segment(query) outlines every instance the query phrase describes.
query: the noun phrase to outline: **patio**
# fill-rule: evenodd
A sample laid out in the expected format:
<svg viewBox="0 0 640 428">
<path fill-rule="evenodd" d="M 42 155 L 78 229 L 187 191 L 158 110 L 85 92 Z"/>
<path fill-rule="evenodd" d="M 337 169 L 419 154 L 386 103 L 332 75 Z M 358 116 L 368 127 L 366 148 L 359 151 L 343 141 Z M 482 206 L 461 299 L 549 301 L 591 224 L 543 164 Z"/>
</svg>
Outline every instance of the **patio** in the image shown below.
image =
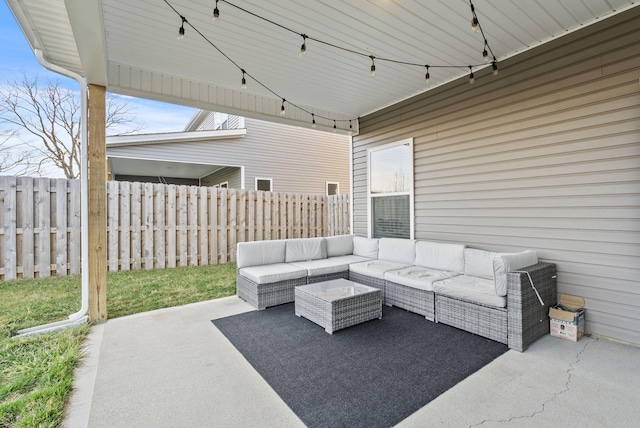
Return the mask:
<svg viewBox="0 0 640 428">
<path fill-rule="evenodd" d="M 298 418 L 217 329 L 211 324 L 210 320 L 253 310 L 250 306 L 235 296 L 114 319 L 93 327 L 87 345 L 87 357 L 76 374 L 75 389 L 65 421 L 68 427 L 185 426 L 304 426 Z M 594 337 L 586 337 L 575 343 L 546 336 L 536 342 L 524 353 L 509 351 L 457 385 L 402 422 L 397 426 L 498 426 L 506 423 L 512 426 L 635 426 L 640 418 L 640 372 L 640 350 L 636 347 Z"/>
</svg>

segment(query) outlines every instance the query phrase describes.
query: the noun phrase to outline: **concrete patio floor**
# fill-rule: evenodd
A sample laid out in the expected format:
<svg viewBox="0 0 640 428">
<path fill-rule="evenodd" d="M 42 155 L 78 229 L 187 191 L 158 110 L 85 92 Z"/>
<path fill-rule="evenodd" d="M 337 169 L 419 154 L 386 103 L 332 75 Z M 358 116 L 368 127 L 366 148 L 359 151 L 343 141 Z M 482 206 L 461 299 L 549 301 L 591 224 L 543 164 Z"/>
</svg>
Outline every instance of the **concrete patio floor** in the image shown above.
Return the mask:
<svg viewBox="0 0 640 428">
<path fill-rule="evenodd" d="M 210 320 L 253 310 L 236 296 L 113 319 L 93 327 L 87 343 L 86 357 L 76 373 L 73 394 L 64 422 L 66 427 L 184 427 L 205 426 L 228 427 L 296 427 L 304 425 L 253 368 L 213 325 Z M 637 427 L 640 423 L 640 348 L 600 338 L 586 337 L 576 343 L 546 336 L 536 342 L 524 353 L 509 351 L 445 393 L 396 426 L 403 427 L 492 427 L 497 426 L 536 427 L 544 426 Z"/>
</svg>

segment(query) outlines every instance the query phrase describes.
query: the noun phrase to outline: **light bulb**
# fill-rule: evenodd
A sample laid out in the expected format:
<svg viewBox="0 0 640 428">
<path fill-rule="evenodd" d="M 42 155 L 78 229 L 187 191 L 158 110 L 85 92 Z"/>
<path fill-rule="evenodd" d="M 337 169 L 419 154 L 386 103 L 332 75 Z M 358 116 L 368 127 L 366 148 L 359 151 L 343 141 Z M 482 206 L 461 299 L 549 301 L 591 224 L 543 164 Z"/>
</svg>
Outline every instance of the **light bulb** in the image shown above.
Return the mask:
<svg viewBox="0 0 640 428">
<path fill-rule="evenodd" d="M 336 121 L 334 120 L 333 132 L 335 132 L 333 133 L 337 132 L 337 130 Z"/>
<path fill-rule="evenodd" d="M 216 4 L 214 9 L 213 12 L 213 21 L 216 21 L 219 17 L 219 10 L 217 6 L 218 2 L 218 0 L 216 0 Z"/>
<path fill-rule="evenodd" d="M 475 79 L 474 74 L 472 68 L 472 66 L 469 66 L 469 72 L 470 70 L 469 79 L 469 83 L 472 84 L 474 83 Z"/>
<path fill-rule="evenodd" d="M 478 31 L 478 21 L 476 17 L 474 16 L 471 21 L 472 31 L 477 33 Z"/>
<path fill-rule="evenodd" d="M 496 61 L 493 61 L 492 65 L 493 73 L 494 76 L 498 75 L 498 66 Z"/>
<path fill-rule="evenodd" d="M 285 104 L 285 99 L 283 99 L 282 102 L 281 108 L 280 115 L 285 115 L 286 111 L 285 110 L 284 102 Z"/>
<path fill-rule="evenodd" d="M 370 57 L 372 61 L 372 64 L 370 70 L 370 74 L 372 77 L 375 76 L 376 69 L 375 64 L 375 58 L 372 54 Z"/>
<path fill-rule="evenodd" d="M 315 116 L 313 113 L 312 116 L 312 128 L 314 128 L 315 130 L 316 126 Z"/>
<path fill-rule="evenodd" d="M 307 50 L 306 44 L 306 40 L 307 36 L 303 34 L 302 36 L 303 38 L 303 43 L 300 50 L 299 56 L 302 57 L 306 54 L 306 48 Z"/>
<path fill-rule="evenodd" d="M 484 63 L 488 63 L 490 58 L 489 57 L 487 49 L 484 49 L 483 53 L 483 57 Z"/>
<path fill-rule="evenodd" d="M 243 89 L 243 90 L 247 88 L 246 80 L 244 76 L 242 79 L 241 85 L 241 89 Z"/>
<path fill-rule="evenodd" d="M 428 86 L 430 79 L 429 66 L 426 66 L 426 71 L 427 69 L 425 76 L 425 84 L 427 84 Z"/>
</svg>

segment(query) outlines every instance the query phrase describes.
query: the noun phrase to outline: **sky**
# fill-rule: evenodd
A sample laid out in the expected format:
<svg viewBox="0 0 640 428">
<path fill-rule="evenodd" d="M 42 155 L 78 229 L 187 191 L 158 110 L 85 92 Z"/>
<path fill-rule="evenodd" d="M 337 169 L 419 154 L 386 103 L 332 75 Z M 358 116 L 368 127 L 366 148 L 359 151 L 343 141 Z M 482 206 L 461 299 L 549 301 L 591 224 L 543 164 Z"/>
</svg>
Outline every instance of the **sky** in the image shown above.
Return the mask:
<svg viewBox="0 0 640 428">
<path fill-rule="evenodd" d="M 9 80 L 20 78 L 23 72 L 30 76 L 37 75 L 42 78 L 60 82 L 60 85 L 69 89 L 79 91 L 79 87 L 76 81 L 61 75 L 48 71 L 39 64 L 28 42 L 11 11 L 4 0 L 0 4 L 0 85 L 4 85 Z M 138 98 L 126 97 L 129 106 L 133 111 L 135 121 L 143 126 L 141 133 L 150 133 L 182 131 L 196 111 L 196 109 Z M 44 175 L 50 177 L 62 177 L 63 175 L 55 169 L 50 169 Z M 9 174 L 10 170 L 2 174 Z"/>
</svg>

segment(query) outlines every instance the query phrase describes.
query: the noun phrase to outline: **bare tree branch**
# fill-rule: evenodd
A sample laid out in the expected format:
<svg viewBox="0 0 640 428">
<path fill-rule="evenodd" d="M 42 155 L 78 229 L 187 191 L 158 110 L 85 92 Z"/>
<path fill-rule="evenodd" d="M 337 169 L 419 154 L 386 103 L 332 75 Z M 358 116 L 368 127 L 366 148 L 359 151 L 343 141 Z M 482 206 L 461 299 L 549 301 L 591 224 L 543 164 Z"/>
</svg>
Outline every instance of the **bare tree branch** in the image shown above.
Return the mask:
<svg viewBox="0 0 640 428">
<path fill-rule="evenodd" d="M 80 168 L 81 102 L 79 93 L 62 87 L 59 81 L 47 80 L 44 87 L 40 87 L 40 80 L 37 75 L 32 78 L 23 73 L 20 78 L 8 81 L 6 86 L 0 87 L 0 124 L 12 134 L 12 140 L 17 139 L 27 146 L 30 157 L 38 153 L 39 161 L 29 160 L 30 164 L 39 165 L 38 172 L 47 161 L 61 169 L 67 178 L 78 178 Z M 128 103 L 109 95 L 107 99 L 106 129 L 115 128 L 122 134 L 136 133 L 143 128 L 134 121 L 134 109 L 130 108 Z M 28 163 L 23 157 L 19 162 Z"/>
<path fill-rule="evenodd" d="M 16 132 L 12 130 L 0 130 L 0 174 L 5 174 L 9 173 L 15 175 L 39 175 L 43 167 L 42 163 L 36 161 L 37 157 L 33 150 L 27 147 L 15 138 Z"/>
</svg>

